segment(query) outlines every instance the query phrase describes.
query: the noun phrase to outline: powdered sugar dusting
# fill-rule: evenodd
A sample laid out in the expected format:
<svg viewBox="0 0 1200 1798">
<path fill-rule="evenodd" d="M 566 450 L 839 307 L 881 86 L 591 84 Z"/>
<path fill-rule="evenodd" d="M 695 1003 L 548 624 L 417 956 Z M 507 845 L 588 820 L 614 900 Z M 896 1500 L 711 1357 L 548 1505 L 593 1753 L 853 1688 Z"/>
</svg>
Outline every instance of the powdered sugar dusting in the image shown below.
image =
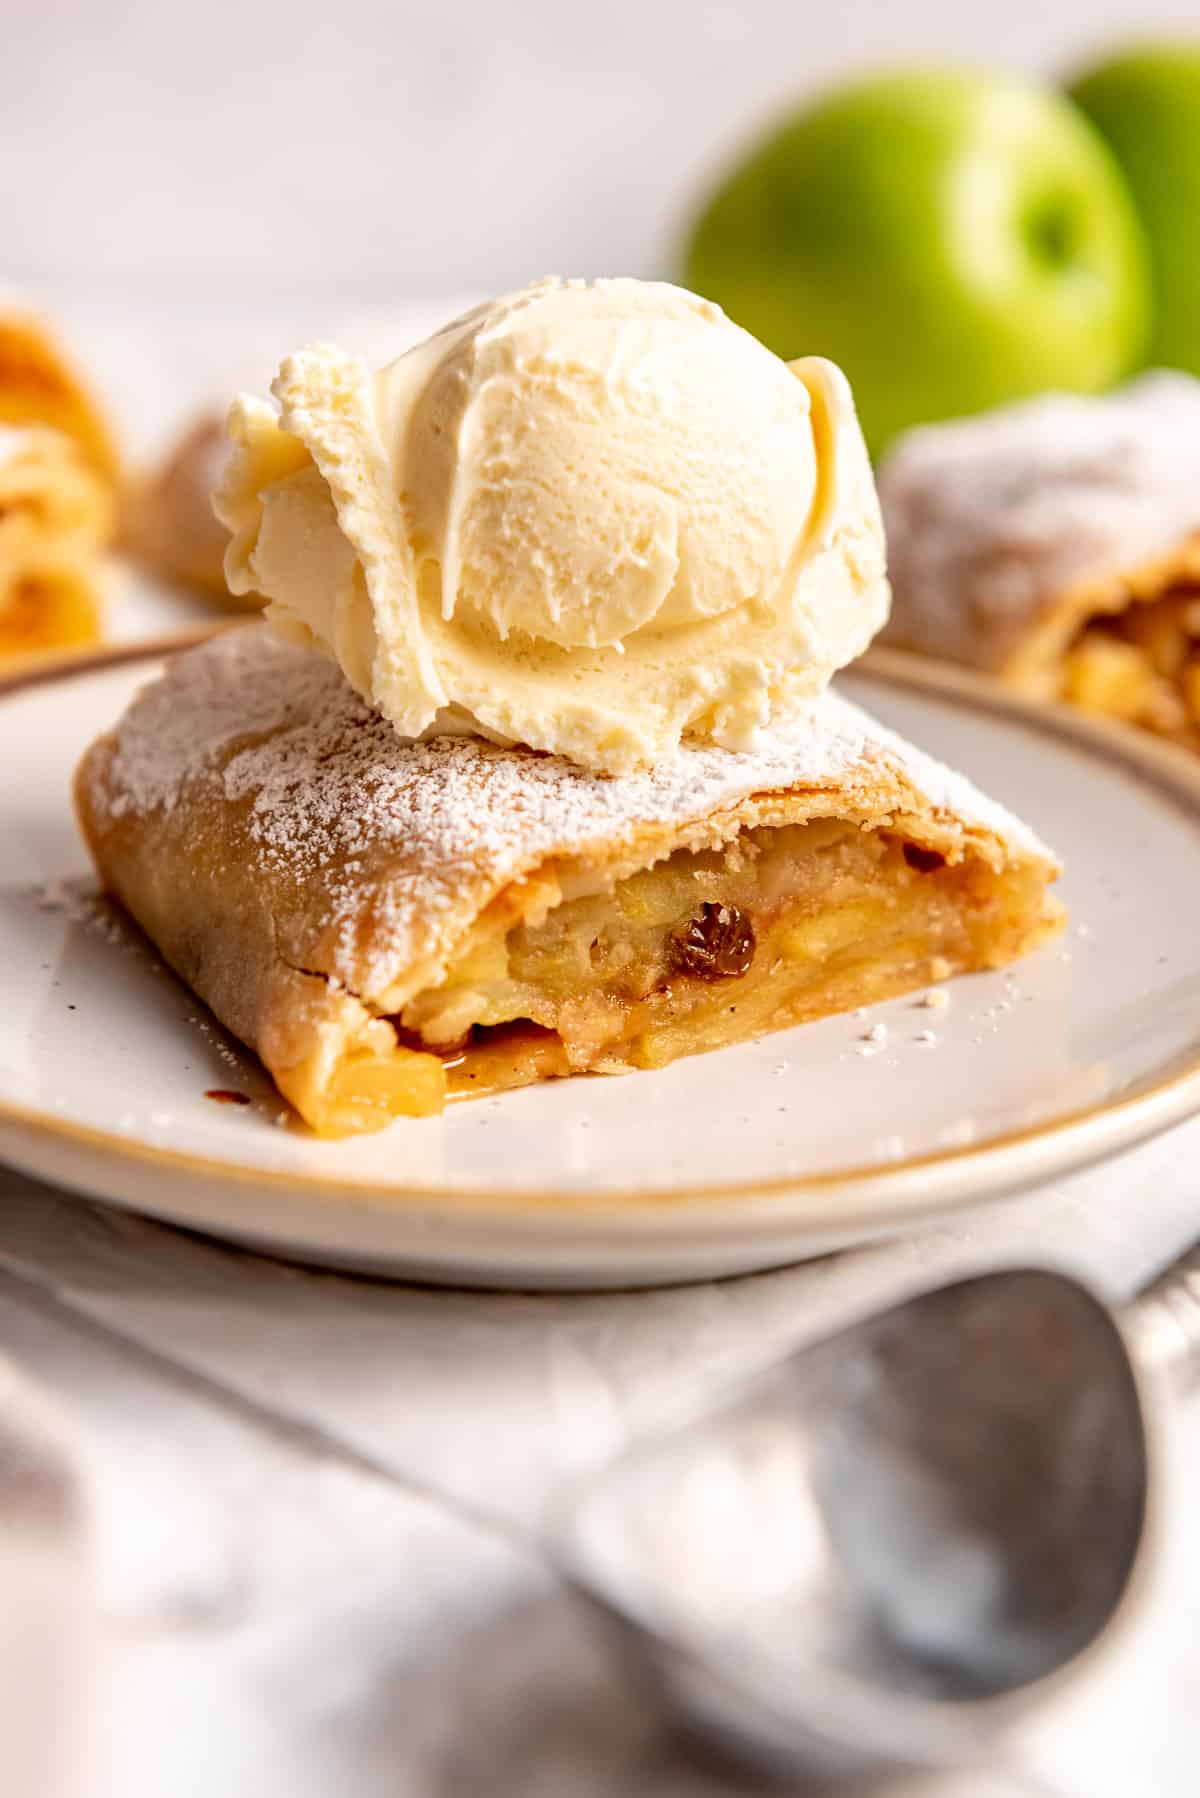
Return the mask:
<svg viewBox="0 0 1200 1798">
<path fill-rule="evenodd" d="M 648 772 L 606 779 L 562 760 L 459 736 L 415 743 L 405 741 L 358 697 L 328 658 L 285 642 L 257 623 L 222 636 L 176 661 L 166 675 L 138 696 L 120 726 L 105 801 L 112 815 L 133 806 L 140 814 L 176 805 L 187 781 L 206 773 L 219 780 L 227 802 L 246 803 L 247 830 L 261 860 L 308 879 L 329 872 L 326 891 L 336 946 L 331 972 L 362 988 L 363 969 L 355 960 L 354 923 L 365 880 L 373 881 L 373 908 L 388 928 L 387 965 L 373 969 L 373 985 L 384 983 L 436 934 L 436 914 L 461 901 L 464 883 L 499 887 L 547 859 L 617 842 L 645 826 L 687 824 L 757 793 L 878 780 L 881 771 L 899 769 L 935 809 L 996 834 L 1026 854 L 1047 855 L 1029 832 L 960 777 L 913 749 L 834 693 L 828 694 L 751 754 L 685 747 Z"/>
<path fill-rule="evenodd" d="M 250 740 L 311 715 L 331 686 L 330 669 L 313 657 L 246 654 L 249 638 L 258 639 L 259 631 L 253 629 L 226 633 L 172 664 L 165 676 L 148 684 L 136 697 L 121 725 L 113 767 L 115 795 L 108 809 L 116 817 L 129 810 L 140 813 L 176 804 L 183 779 L 202 771 L 239 738 Z M 286 665 L 287 681 L 280 679 Z"/>
<path fill-rule="evenodd" d="M 886 527 L 895 608 L 887 635 L 916 647 L 964 661 L 998 662 L 1028 622 L 1062 590 L 1165 555 L 1200 526 L 1200 382 L 1183 374 L 1153 372 L 1108 397 L 1053 394 L 981 416 L 911 431 L 900 439 L 882 465 L 879 486 Z"/>
</svg>

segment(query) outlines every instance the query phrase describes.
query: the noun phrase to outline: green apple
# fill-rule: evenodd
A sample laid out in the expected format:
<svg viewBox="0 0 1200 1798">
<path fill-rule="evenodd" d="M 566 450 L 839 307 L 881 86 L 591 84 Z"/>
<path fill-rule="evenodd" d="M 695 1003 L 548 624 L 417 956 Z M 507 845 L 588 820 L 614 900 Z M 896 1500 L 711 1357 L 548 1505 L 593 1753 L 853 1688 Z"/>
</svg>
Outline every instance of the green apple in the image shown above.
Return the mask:
<svg viewBox="0 0 1200 1798">
<path fill-rule="evenodd" d="M 1092 392 L 1110 386 L 1139 361 L 1148 330 L 1148 272 L 1138 219 L 1115 160 L 1089 122 L 1061 95 L 1025 81 L 956 70 L 908 70 L 861 81 L 819 100 L 774 130 L 710 199 L 691 235 L 683 278 L 787 359 L 815 352 L 841 362 L 854 388 L 865 433 L 875 453 L 899 430 L 915 423 L 978 411 L 1050 387 Z"/>
<path fill-rule="evenodd" d="M 1150 360 L 1200 374 L 1200 45 L 1147 46 L 1119 55 L 1074 81 L 1070 93 L 1109 142 L 1122 167 L 1140 212 L 1148 243 L 1157 314 L 1149 350 Z"/>
</svg>

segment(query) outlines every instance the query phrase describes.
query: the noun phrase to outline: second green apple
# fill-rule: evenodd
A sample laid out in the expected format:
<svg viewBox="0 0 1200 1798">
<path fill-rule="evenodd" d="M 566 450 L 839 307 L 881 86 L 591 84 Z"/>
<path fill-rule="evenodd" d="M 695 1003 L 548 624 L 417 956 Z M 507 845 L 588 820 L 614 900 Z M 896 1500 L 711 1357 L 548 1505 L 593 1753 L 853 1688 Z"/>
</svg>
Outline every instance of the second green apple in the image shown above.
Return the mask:
<svg viewBox="0 0 1200 1798">
<path fill-rule="evenodd" d="M 1051 387 L 1093 392 L 1108 387 L 1138 364 L 1149 333 L 1149 301 L 1145 246 L 1125 181 L 1103 140 L 1069 101 L 1032 83 L 954 71 L 905 72 L 864 81 L 817 102 L 772 133 L 714 195 L 692 232 L 684 278 L 786 358 L 817 352 L 840 362 L 852 381 L 867 439 L 875 452 L 908 425 L 978 411 Z"/>
<path fill-rule="evenodd" d="M 1155 320 L 1149 360 L 1200 374 L 1200 47 L 1195 44 L 1138 46 L 1108 59 L 1077 79 L 1069 91 L 1105 137 L 1120 162 L 1136 202 L 1147 236 L 1155 298 Z"/>
</svg>

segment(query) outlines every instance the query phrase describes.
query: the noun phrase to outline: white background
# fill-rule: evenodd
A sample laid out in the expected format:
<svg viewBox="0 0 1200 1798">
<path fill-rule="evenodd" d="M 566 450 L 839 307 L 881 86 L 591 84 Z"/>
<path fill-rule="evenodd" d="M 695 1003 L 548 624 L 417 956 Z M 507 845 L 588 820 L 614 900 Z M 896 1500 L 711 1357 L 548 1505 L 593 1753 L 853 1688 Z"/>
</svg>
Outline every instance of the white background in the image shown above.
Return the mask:
<svg viewBox="0 0 1200 1798">
<path fill-rule="evenodd" d="M 290 301 L 295 287 L 352 303 L 517 284 L 539 273 L 665 273 L 683 221 L 707 175 L 776 108 L 839 72 L 894 59 L 974 59 L 1053 72 L 1135 31 L 1200 29 L 1197 0 L 1161 0 L 1146 13 L 1132 0 L 590 0 L 199 0 L 0 0 L 0 273 L 43 294 L 84 283 L 96 296 L 134 290 L 187 294 L 219 310 L 237 295 Z"/>
</svg>

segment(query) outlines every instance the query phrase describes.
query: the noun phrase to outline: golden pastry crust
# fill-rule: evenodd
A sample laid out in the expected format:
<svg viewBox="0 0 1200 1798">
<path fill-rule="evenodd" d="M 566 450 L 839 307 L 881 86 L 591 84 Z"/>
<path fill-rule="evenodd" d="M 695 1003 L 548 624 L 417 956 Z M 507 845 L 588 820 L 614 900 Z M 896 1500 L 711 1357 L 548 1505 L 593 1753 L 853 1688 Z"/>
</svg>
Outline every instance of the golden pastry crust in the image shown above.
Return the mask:
<svg viewBox="0 0 1200 1798">
<path fill-rule="evenodd" d="M 86 461 L 110 487 L 118 486 L 121 474 L 120 458 L 114 433 L 100 405 L 48 323 L 34 312 L 0 301 L 0 425 L 22 427 L 41 424 L 61 431 L 76 443 Z"/>
<path fill-rule="evenodd" d="M 193 421 L 131 495 L 127 509 L 124 537 L 131 554 L 156 575 L 172 583 L 191 588 L 240 611 L 261 605 L 259 595 L 232 596 L 226 582 L 223 562 L 230 535 L 212 510 L 212 496 L 227 459 L 229 444 L 222 417 L 208 413 Z"/>
<path fill-rule="evenodd" d="M 114 508 L 111 492 L 87 464 L 75 442 L 48 426 L 17 429 L 0 426 L 0 657 L 20 657 L 77 646 L 94 640 L 100 631 L 102 586 L 100 555 L 112 535 Z"/>
<path fill-rule="evenodd" d="M 446 1081 L 437 1057 L 408 1048 L 392 1027 L 408 1003 L 444 980 L 450 965 L 478 935 L 536 922 L 571 892 L 600 890 L 681 850 L 722 848 L 747 831 L 835 818 L 862 830 L 892 830 L 947 863 L 1024 872 L 1032 897 L 995 959 L 1009 959 L 1056 927 L 1060 913 L 1044 890 L 1059 870 L 1051 854 L 1018 821 L 832 693 L 754 754 L 684 749 L 650 773 L 606 779 L 554 758 L 461 737 L 407 744 L 357 697 L 326 658 L 280 642 L 261 624 L 228 633 L 177 661 L 86 754 L 76 779 L 80 822 L 101 876 L 177 970 L 236 1034 L 255 1048 L 282 1090 L 316 1128 L 340 1133 L 386 1123 L 347 1069 L 410 1054 L 417 1091 L 409 1110 L 438 1109 Z M 349 1114 L 332 1123 L 338 1084 L 356 1094 Z"/>
</svg>

